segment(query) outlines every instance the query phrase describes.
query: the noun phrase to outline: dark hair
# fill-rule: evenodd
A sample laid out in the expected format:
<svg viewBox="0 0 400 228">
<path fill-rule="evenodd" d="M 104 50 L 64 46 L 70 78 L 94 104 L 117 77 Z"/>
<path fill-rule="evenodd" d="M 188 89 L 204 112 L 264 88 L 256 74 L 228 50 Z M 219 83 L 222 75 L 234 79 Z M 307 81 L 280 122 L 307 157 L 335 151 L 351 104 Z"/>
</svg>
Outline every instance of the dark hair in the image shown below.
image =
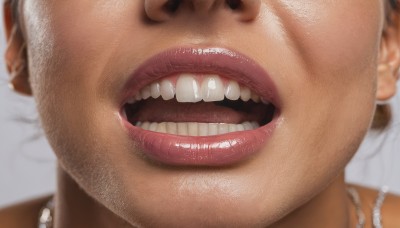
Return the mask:
<svg viewBox="0 0 400 228">
<path fill-rule="evenodd" d="M 389 0 L 389 2 L 392 8 L 394 9 L 398 9 L 399 5 L 399 4 L 398 0 Z"/>
<path fill-rule="evenodd" d="M 372 125 L 372 129 L 377 130 L 384 130 L 389 124 L 392 118 L 392 114 L 390 105 L 377 105 Z M 399 0 L 387 0 L 386 3 L 386 7 L 388 12 L 386 18 L 388 23 L 392 23 L 391 22 L 390 12 L 393 10 L 398 11 L 400 14 L 400 5 Z M 19 1 L 21 0 L 5 0 L 5 3 L 11 4 L 10 5 L 12 9 L 12 15 L 13 19 L 17 24 L 19 20 L 18 14 L 19 16 Z"/>
</svg>

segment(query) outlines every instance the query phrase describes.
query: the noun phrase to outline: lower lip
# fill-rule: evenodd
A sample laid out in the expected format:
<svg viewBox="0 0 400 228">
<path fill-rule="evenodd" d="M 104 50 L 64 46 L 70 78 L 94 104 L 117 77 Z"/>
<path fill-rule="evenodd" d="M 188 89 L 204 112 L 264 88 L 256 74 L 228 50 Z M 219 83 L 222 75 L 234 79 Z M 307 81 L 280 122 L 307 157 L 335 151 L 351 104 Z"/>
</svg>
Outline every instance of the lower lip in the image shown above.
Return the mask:
<svg viewBox="0 0 400 228">
<path fill-rule="evenodd" d="M 167 165 L 180 166 L 208 166 L 212 167 L 233 165 L 248 160 L 260 151 L 264 145 L 268 142 L 272 135 L 277 124 L 277 115 L 271 122 L 264 126 L 253 130 L 229 133 L 221 135 L 200 137 L 182 136 L 168 134 L 149 131 L 134 126 L 122 117 L 123 124 L 127 130 L 129 136 L 135 143 L 138 149 L 151 160 Z"/>
</svg>

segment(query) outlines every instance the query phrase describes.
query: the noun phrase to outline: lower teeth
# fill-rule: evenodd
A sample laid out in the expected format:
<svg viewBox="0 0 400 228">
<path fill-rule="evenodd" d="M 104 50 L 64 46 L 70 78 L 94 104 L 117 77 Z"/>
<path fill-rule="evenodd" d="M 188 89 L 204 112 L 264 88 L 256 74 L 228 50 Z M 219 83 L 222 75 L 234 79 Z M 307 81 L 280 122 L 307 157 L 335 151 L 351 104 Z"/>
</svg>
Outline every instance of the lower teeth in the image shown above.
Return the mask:
<svg viewBox="0 0 400 228">
<path fill-rule="evenodd" d="M 248 130 L 253 130 L 260 127 L 257 122 L 245 122 L 241 124 L 214 123 L 208 123 L 186 122 L 182 122 L 178 123 L 174 122 L 163 122 L 159 123 L 153 122 L 137 122 L 136 126 L 145 130 L 147 130 L 162 133 L 178 135 L 185 136 L 209 136 L 218 135 Z"/>
</svg>

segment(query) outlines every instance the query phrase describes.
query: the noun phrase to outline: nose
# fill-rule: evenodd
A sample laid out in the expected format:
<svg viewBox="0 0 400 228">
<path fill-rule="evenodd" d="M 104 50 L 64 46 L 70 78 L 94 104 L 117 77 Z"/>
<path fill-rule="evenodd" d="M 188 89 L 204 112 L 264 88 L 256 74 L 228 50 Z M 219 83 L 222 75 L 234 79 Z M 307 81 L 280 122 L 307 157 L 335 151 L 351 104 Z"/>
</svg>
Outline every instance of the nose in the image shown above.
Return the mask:
<svg viewBox="0 0 400 228">
<path fill-rule="evenodd" d="M 209 16 L 214 13 L 221 11 L 231 11 L 236 14 L 238 19 L 242 21 L 249 21 L 255 19 L 258 15 L 260 10 L 261 4 L 261 0 L 146 0 L 144 5 L 146 14 L 149 19 L 156 22 L 162 22 L 166 21 L 170 19 L 174 16 L 185 11 L 191 11 L 190 13 L 194 15 L 201 16 Z"/>
</svg>

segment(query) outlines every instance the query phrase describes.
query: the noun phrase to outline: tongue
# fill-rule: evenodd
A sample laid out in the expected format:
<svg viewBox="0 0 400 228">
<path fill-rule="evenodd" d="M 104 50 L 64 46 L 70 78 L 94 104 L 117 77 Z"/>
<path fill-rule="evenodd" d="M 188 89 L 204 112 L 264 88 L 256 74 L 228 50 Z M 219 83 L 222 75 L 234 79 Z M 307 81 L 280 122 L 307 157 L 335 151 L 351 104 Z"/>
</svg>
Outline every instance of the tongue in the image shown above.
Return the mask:
<svg viewBox="0 0 400 228">
<path fill-rule="evenodd" d="M 134 105 L 134 108 L 129 110 L 130 115 L 128 114 L 130 121 L 134 123 L 138 121 L 145 122 L 145 121 L 152 122 L 191 122 L 214 123 L 226 123 L 239 124 L 248 121 L 255 121 L 260 122 L 267 114 L 263 105 L 257 105 L 251 102 L 247 103 L 242 103 L 238 101 L 234 108 L 231 104 L 226 106 L 224 104 L 211 102 L 187 103 L 179 103 L 175 100 L 165 101 L 161 99 L 150 99 Z"/>
</svg>

